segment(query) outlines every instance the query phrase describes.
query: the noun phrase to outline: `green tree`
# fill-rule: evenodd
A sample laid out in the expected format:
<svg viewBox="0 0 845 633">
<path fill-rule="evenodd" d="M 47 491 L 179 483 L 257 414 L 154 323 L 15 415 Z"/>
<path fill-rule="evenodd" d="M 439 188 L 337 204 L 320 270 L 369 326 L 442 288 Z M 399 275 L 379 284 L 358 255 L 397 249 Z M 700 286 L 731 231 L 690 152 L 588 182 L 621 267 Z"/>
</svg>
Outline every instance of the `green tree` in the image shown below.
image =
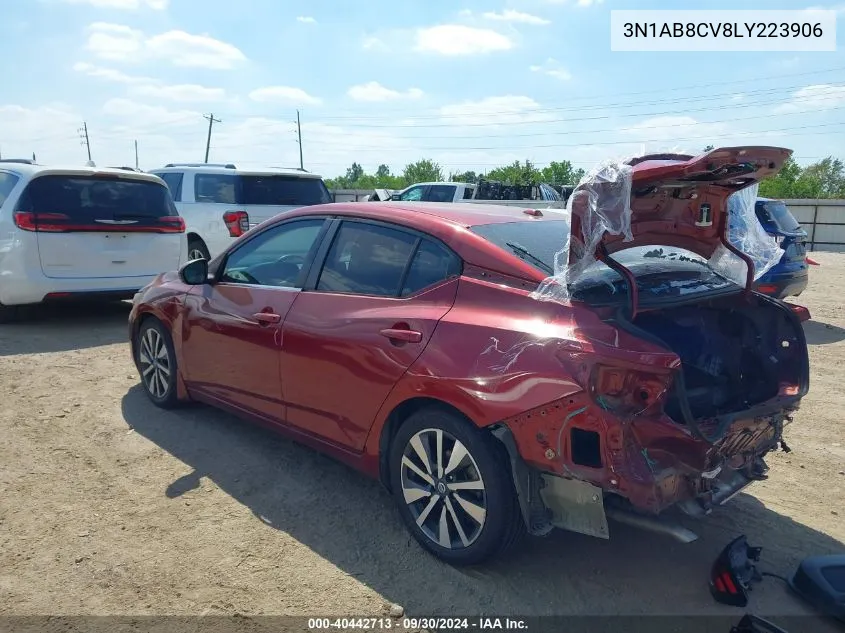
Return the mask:
<svg viewBox="0 0 845 633">
<path fill-rule="evenodd" d="M 830 156 L 805 168 L 802 177 L 812 183 L 815 198 L 836 198 L 845 197 L 845 164 L 840 160 Z"/>
<path fill-rule="evenodd" d="M 421 182 L 432 182 L 443 181 L 443 175 L 441 166 L 437 163 L 429 159 L 422 159 L 413 163 L 406 165 L 403 172 L 403 177 L 405 185 Z"/>
<path fill-rule="evenodd" d="M 577 185 L 586 172 L 580 168 L 575 169 L 570 161 L 565 160 L 558 162 L 552 162 L 546 167 L 541 170 L 540 177 L 543 182 L 555 185 Z"/>
<path fill-rule="evenodd" d="M 477 183 L 479 178 L 478 174 L 474 171 L 466 171 L 462 172 L 450 173 L 449 180 L 453 182 L 472 183 Z"/>
<path fill-rule="evenodd" d="M 509 165 L 493 169 L 486 174 L 485 178 L 489 180 L 500 181 L 506 184 L 523 185 L 527 185 L 541 181 L 541 172 L 527 159 L 524 164 L 517 160 L 513 163 Z"/>
</svg>

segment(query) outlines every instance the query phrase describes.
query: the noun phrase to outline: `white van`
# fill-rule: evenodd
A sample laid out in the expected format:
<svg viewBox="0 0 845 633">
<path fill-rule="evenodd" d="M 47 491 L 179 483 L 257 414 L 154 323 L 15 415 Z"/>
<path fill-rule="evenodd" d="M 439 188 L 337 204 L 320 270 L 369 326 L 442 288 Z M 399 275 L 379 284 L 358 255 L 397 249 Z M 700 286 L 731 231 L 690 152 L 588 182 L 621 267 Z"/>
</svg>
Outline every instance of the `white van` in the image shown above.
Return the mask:
<svg viewBox="0 0 845 633">
<path fill-rule="evenodd" d="M 165 183 L 156 176 L 123 169 L 87 167 L 53 167 L 9 159 L 0 161 L 0 321 L 19 317 L 18 307 L 53 300 L 73 298 L 130 298 L 160 273 L 177 269 L 186 259 L 187 243 L 184 220 L 180 217 Z"/>
<path fill-rule="evenodd" d="M 280 213 L 304 206 L 329 203 L 333 200 L 321 176 L 300 170 L 273 168 L 255 170 L 239 169 L 233 164 L 170 164 L 150 172 L 164 179 L 169 186 L 181 216 L 186 219 L 189 259 L 209 259 L 221 252 L 235 239 L 252 227 Z"/>
</svg>

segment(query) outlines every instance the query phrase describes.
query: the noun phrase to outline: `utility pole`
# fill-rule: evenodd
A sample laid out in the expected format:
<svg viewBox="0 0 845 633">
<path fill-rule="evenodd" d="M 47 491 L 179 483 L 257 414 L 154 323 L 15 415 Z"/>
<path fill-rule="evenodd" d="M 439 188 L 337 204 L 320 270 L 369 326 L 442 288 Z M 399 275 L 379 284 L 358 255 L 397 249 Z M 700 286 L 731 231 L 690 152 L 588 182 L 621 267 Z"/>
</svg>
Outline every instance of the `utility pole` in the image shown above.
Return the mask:
<svg viewBox="0 0 845 633">
<path fill-rule="evenodd" d="M 139 169 L 138 147 L 138 141 L 136 140 L 134 141 L 135 159 L 135 170 Z"/>
<path fill-rule="evenodd" d="M 300 169 L 304 171 L 303 156 L 302 141 L 300 119 L 300 114 L 298 109 L 297 112 L 297 133 L 299 149 L 300 161 Z"/>
<path fill-rule="evenodd" d="M 203 115 L 204 118 L 208 119 L 209 123 L 208 130 L 207 141 L 205 154 L 205 158 L 204 162 L 208 163 L 209 154 L 212 129 L 213 123 L 222 123 L 221 119 L 216 119 L 212 113 L 207 115 Z"/>
<path fill-rule="evenodd" d="M 91 162 L 91 151 L 88 131 L 87 126 L 87 122 L 83 122 L 83 127 L 78 130 L 78 131 L 82 140 L 81 144 L 87 147 L 88 162 Z"/>
</svg>

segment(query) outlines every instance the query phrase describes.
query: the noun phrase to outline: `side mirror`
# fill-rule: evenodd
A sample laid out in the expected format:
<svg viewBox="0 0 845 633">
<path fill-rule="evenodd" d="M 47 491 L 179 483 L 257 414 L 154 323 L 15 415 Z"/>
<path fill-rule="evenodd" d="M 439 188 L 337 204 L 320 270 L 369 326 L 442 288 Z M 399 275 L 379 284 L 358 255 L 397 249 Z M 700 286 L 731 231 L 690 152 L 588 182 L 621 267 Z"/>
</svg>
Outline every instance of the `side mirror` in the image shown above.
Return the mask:
<svg viewBox="0 0 845 633">
<path fill-rule="evenodd" d="M 401 196 L 398 194 L 394 194 L 390 196 L 390 200 L 393 201 L 401 201 Z"/>
<path fill-rule="evenodd" d="M 203 259 L 192 260 L 181 266 L 178 272 L 180 278 L 183 283 L 190 285 L 200 285 L 208 283 L 209 278 L 208 273 L 208 261 Z"/>
</svg>

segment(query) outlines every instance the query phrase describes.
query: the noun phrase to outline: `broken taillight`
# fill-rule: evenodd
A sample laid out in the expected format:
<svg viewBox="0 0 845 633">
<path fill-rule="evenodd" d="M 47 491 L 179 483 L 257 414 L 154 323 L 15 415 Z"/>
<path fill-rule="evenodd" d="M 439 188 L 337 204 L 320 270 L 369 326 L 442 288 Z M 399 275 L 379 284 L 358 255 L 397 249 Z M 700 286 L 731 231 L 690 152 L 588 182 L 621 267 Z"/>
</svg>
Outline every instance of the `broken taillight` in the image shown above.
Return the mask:
<svg viewBox="0 0 845 633">
<path fill-rule="evenodd" d="M 616 367 L 604 365 L 595 365 L 592 372 L 590 390 L 594 400 L 602 409 L 619 414 L 630 414 L 644 411 L 659 402 L 667 391 L 669 380 L 669 376 L 663 376 Z"/>
<path fill-rule="evenodd" d="M 229 211 L 223 214 L 224 223 L 225 223 L 231 237 L 239 237 L 244 234 L 249 230 L 249 217 L 246 211 Z"/>
</svg>

